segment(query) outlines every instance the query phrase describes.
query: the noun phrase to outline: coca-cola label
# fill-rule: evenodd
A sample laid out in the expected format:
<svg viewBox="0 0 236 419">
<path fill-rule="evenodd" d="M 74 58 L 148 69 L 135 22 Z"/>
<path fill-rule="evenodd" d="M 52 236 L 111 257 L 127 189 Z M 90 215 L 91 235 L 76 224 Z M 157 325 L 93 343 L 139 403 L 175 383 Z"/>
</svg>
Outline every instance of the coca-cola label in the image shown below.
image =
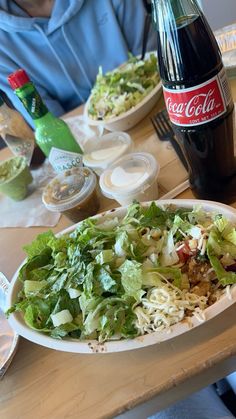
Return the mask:
<svg viewBox="0 0 236 419">
<path fill-rule="evenodd" d="M 224 69 L 222 69 L 220 73 L 206 82 L 202 84 L 186 89 L 173 90 L 163 87 L 165 101 L 170 120 L 177 125 L 190 126 L 203 124 L 213 120 L 225 113 L 228 105 L 231 101 L 231 95 Z"/>
</svg>

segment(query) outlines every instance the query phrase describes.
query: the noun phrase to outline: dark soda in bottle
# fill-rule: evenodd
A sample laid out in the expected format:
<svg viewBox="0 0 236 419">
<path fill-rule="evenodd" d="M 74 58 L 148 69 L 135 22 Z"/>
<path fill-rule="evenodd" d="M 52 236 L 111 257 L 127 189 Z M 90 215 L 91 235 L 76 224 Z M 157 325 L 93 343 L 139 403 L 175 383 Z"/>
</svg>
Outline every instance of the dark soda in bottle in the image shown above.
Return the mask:
<svg viewBox="0 0 236 419">
<path fill-rule="evenodd" d="M 197 3 L 193 0 L 152 0 L 153 18 L 157 32 L 158 44 L 158 59 L 160 75 L 162 80 L 164 96 L 167 110 L 175 132 L 177 140 L 182 149 L 188 164 L 190 185 L 194 194 L 197 198 L 226 202 L 233 202 L 236 197 L 236 167 L 234 133 L 234 106 L 220 51 L 214 35 Z"/>
</svg>

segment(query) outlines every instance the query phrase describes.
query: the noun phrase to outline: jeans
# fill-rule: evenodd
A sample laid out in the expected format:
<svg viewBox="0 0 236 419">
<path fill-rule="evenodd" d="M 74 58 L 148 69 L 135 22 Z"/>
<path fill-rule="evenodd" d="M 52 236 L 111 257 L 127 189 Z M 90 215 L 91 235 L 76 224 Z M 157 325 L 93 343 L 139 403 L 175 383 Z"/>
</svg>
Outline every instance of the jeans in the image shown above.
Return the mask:
<svg viewBox="0 0 236 419">
<path fill-rule="evenodd" d="M 220 398 L 215 390 L 214 386 L 209 386 L 200 391 L 193 394 L 186 399 L 178 402 L 175 404 L 156 414 L 149 417 L 149 419 L 235 419 L 235 416 L 229 411 Z"/>
</svg>

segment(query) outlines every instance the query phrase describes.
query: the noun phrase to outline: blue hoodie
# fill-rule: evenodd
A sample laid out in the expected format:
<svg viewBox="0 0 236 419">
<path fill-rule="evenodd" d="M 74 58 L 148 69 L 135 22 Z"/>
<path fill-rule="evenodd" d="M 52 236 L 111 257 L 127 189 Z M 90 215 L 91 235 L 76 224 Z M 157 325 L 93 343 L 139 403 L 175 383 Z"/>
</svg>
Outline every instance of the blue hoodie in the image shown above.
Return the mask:
<svg viewBox="0 0 236 419">
<path fill-rule="evenodd" d="M 127 60 L 128 50 L 137 55 L 141 50 L 142 37 L 145 15 L 145 11 L 142 0 L 55 0 L 51 18 L 31 17 L 14 2 L 7 0 L 0 0 L 0 89 L 4 91 L 17 109 L 24 115 L 32 126 L 32 121 L 20 102 L 9 86 L 7 79 L 8 75 L 19 68 L 25 69 L 51 112 L 59 116 L 85 102 L 95 81 L 99 66 L 101 65 L 105 73 Z M 149 51 L 156 48 L 156 37 L 155 32 L 151 30 L 148 47 Z"/>
</svg>

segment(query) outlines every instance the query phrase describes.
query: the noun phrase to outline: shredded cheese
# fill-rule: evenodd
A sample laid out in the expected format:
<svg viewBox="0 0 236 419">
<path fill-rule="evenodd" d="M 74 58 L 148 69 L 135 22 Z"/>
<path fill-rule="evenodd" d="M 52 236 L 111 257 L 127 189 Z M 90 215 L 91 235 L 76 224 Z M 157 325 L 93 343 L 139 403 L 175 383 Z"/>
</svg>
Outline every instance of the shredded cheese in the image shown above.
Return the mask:
<svg viewBox="0 0 236 419">
<path fill-rule="evenodd" d="M 200 253 L 202 255 L 204 255 L 206 250 L 206 246 L 207 242 L 205 238 L 204 238 L 202 243 L 202 247 Z"/>
<path fill-rule="evenodd" d="M 227 285 L 225 291 L 225 293 L 228 299 L 231 300 L 232 300 L 231 287 L 230 285 Z"/>
<path fill-rule="evenodd" d="M 169 329 L 171 325 L 178 323 L 186 317 L 185 313 L 187 309 L 193 313 L 201 321 L 205 321 L 202 311 L 207 307 L 207 296 L 199 296 L 186 290 L 181 290 L 166 280 L 157 288 L 155 287 L 148 291 L 146 297 L 142 298 L 141 302 L 134 310 L 137 317 L 135 324 L 140 334 L 151 333 L 154 331 L 160 331 L 164 329 Z"/>
</svg>

